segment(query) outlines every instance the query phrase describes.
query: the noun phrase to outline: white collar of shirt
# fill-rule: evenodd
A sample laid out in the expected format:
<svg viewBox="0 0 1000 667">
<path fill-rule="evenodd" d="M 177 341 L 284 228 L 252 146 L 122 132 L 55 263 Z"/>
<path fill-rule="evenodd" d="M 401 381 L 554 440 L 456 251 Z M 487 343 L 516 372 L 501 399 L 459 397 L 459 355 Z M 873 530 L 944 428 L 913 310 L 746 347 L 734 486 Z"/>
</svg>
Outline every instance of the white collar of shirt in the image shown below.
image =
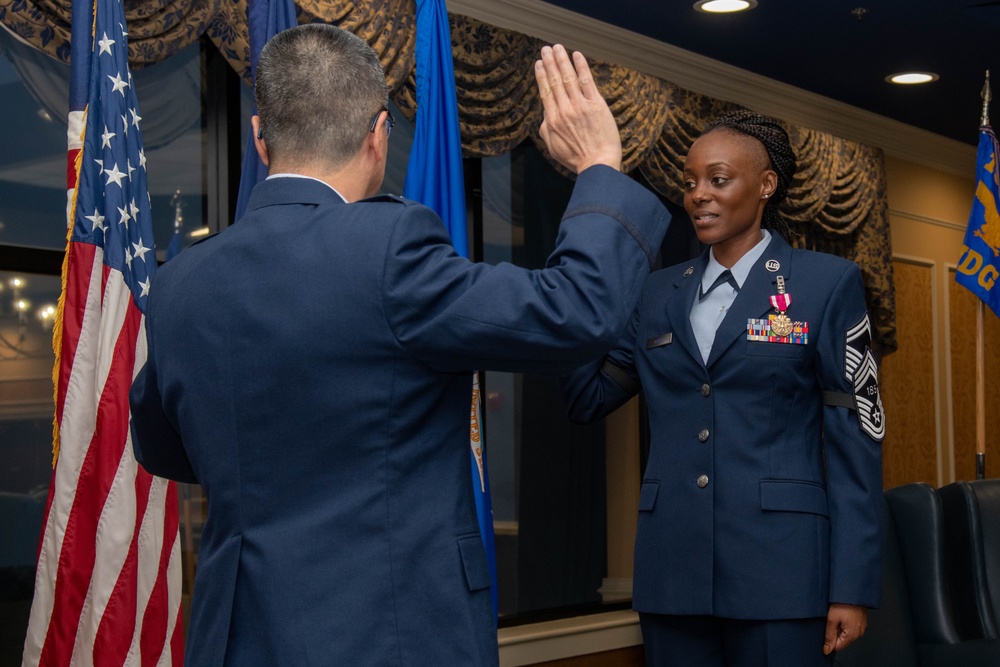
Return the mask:
<svg viewBox="0 0 1000 667">
<path fill-rule="evenodd" d="M 729 269 L 740 288 L 741 288 L 754 264 L 764 253 L 771 239 L 771 234 L 767 229 L 761 229 L 761 240 Z M 727 269 L 714 258 L 714 250 L 710 248 L 708 262 L 702 278 L 702 292 L 707 292 L 721 273 Z"/>
<path fill-rule="evenodd" d="M 289 173 L 280 173 L 278 174 L 269 175 L 266 180 L 269 180 L 277 178 L 295 178 L 306 179 L 321 183 L 332 190 L 346 203 L 348 203 L 346 199 L 334 188 L 324 181 L 313 177 L 299 174 Z"/>
</svg>

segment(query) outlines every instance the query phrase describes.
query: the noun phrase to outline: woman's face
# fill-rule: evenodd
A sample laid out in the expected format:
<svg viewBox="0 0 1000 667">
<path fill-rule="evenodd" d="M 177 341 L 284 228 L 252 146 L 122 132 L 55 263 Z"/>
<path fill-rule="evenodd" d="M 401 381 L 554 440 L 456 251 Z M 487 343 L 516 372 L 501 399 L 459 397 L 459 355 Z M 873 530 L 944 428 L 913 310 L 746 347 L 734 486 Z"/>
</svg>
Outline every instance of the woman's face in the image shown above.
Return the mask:
<svg viewBox="0 0 1000 667">
<path fill-rule="evenodd" d="M 765 148 L 756 139 L 724 129 L 717 129 L 695 141 L 686 159 L 683 173 L 684 185 L 684 206 L 692 221 L 698 238 L 702 243 L 712 245 L 716 259 L 725 266 L 731 266 L 760 240 L 760 225 L 764 207 L 777 185 L 777 174 L 771 169 Z"/>
</svg>

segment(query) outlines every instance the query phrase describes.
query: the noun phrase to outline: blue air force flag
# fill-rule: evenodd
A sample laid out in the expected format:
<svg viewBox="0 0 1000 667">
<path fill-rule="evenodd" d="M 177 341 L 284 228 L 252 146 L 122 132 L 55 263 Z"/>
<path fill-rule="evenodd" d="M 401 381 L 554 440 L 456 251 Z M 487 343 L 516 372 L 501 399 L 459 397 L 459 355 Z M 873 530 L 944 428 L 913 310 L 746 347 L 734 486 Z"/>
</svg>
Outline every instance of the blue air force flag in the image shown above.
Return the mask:
<svg viewBox="0 0 1000 667">
<path fill-rule="evenodd" d="M 963 253 L 956 272 L 956 282 L 969 289 L 1000 317 L 1000 287 L 996 284 L 1000 273 L 1000 214 L 997 209 L 1000 198 L 1000 170 L 997 159 L 999 153 L 997 139 L 990 125 L 980 127 L 980 135 L 977 157 L 977 170 L 975 195 L 964 240 Z"/>
<path fill-rule="evenodd" d="M 456 252 L 468 258 L 468 243 L 466 227 L 466 210 L 460 128 L 448 13 L 445 0 L 416 0 L 415 76 L 417 108 L 414 137 L 409 159 L 403 193 L 404 197 L 420 202 L 435 211 L 446 225 Z M 494 612 L 498 610 L 497 575 L 491 499 L 483 437 L 479 429 L 479 390 L 477 373 L 473 378 L 472 408 L 470 419 L 470 458 L 472 483 L 480 531 L 492 579 L 491 596 Z"/>
</svg>

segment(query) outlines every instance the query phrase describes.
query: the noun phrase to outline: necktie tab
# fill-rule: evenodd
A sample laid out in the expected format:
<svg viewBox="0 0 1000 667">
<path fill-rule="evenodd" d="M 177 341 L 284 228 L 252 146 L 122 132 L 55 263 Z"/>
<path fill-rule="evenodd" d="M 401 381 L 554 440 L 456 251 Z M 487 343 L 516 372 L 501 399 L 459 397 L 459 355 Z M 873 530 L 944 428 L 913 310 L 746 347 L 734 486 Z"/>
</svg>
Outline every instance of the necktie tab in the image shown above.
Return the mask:
<svg viewBox="0 0 1000 667">
<path fill-rule="evenodd" d="M 702 288 L 699 289 L 699 301 L 702 300 L 717 287 L 724 283 L 728 283 L 732 286 L 734 290 L 739 291 L 739 286 L 731 271 L 727 269 L 721 273 L 707 291 Z"/>
</svg>

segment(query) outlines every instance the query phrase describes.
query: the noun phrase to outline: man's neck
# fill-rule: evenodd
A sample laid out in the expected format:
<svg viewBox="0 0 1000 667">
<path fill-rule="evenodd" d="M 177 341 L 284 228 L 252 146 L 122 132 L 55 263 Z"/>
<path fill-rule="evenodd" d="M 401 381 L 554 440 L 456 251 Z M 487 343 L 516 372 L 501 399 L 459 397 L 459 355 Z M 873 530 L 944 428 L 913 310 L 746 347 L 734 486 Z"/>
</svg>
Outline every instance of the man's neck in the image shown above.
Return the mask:
<svg viewBox="0 0 1000 667">
<path fill-rule="evenodd" d="M 272 164 L 269 170 L 270 175 L 291 174 L 309 177 L 323 182 L 335 190 L 348 202 L 354 202 L 369 196 L 369 181 L 366 171 L 352 161 L 337 169 L 331 169 L 313 164 L 290 164 L 278 163 Z"/>
</svg>

